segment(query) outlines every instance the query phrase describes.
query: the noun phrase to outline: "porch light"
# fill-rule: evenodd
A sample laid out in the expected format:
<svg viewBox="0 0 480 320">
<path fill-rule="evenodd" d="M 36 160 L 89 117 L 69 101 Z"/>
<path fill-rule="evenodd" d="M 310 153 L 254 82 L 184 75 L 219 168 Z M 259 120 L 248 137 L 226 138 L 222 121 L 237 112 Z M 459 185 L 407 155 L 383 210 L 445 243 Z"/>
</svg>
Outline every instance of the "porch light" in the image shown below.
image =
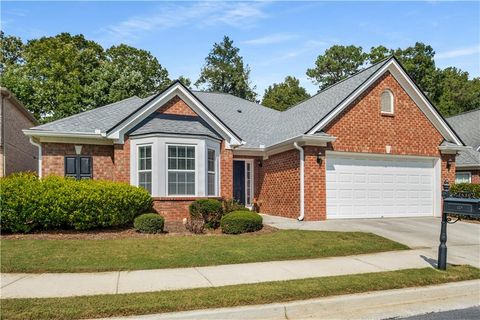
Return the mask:
<svg viewBox="0 0 480 320">
<path fill-rule="evenodd" d="M 316 158 L 317 164 L 321 165 L 322 163 L 322 156 L 321 152 L 317 154 L 317 160 Z"/>
<path fill-rule="evenodd" d="M 453 162 L 453 161 L 451 158 L 447 160 L 447 169 L 450 169 Z"/>
<path fill-rule="evenodd" d="M 263 164 L 261 160 L 259 160 L 258 159 L 257 164 L 259 167 L 263 167 Z"/>
<path fill-rule="evenodd" d="M 82 145 L 75 145 L 74 148 L 75 146 L 75 151 L 76 155 L 80 155 L 82 150 Z"/>
</svg>

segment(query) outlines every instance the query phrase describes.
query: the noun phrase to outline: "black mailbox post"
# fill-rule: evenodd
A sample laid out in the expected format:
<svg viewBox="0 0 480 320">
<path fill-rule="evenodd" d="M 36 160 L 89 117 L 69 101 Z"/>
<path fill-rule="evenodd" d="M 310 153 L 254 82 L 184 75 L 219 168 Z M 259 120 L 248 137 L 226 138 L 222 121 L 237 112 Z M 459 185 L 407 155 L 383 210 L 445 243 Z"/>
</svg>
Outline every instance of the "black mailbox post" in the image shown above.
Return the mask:
<svg viewBox="0 0 480 320">
<path fill-rule="evenodd" d="M 442 196 L 443 198 L 443 206 L 441 226 L 440 241 L 438 256 L 438 269 L 442 270 L 446 270 L 447 260 L 447 249 L 446 245 L 447 237 L 447 223 L 455 223 L 459 219 L 463 217 L 480 217 L 480 199 L 475 199 L 455 197 L 451 197 L 450 193 L 448 180 L 444 180 Z M 448 218 L 448 214 L 454 214 L 459 218 L 453 222 Z"/>
</svg>

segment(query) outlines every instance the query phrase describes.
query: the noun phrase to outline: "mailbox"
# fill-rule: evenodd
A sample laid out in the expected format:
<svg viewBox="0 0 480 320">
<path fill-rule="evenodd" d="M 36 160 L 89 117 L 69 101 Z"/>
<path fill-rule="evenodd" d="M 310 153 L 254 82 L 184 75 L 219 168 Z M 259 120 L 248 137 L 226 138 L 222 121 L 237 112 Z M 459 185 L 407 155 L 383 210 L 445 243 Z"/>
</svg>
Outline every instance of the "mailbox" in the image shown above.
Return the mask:
<svg viewBox="0 0 480 320">
<path fill-rule="evenodd" d="M 458 198 L 448 197 L 444 199 L 444 207 L 443 211 L 448 214 L 454 214 L 460 216 L 476 217 L 480 218 L 480 199 Z"/>
</svg>

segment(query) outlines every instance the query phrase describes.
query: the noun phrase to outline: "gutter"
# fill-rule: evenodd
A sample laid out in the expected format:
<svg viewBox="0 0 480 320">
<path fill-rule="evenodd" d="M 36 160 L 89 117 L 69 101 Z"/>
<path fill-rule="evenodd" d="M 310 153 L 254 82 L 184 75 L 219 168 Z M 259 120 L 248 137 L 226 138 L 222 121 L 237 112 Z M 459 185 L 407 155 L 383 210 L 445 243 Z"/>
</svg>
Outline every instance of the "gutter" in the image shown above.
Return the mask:
<svg viewBox="0 0 480 320">
<path fill-rule="evenodd" d="M 300 146 L 299 146 L 297 142 L 292 143 L 296 149 L 299 150 L 300 166 L 300 214 L 298 218 L 296 219 L 299 221 L 303 221 L 304 219 L 304 149 Z"/>
<path fill-rule="evenodd" d="M 30 142 L 30 143 L 38 148 L 38 174 L 39 178 L 42 178 L 42 148 L 41 144 L 34 141 L 32 136 L 29 140 Z"/>
<path fill-rule="evenodd" d="M 85 138 L 93 138 L 106 139 L 104 135 L 103 136 L 100 132 L 96 133 L 76 132 L 69 132 L 49 131 L 35 130 L 29 129 L 25 129 L 23 130 L 22 130 L 24 134 L 30 137 L 62 137 Z"/>
</svg>

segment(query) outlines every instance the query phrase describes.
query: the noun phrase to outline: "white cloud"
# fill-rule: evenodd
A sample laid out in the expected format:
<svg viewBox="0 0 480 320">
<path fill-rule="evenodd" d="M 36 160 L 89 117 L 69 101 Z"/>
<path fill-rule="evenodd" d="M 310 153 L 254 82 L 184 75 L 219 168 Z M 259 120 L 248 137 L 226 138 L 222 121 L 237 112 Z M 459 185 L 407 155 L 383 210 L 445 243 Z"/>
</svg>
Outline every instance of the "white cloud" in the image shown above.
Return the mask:
<svg viewBox="0 0 480 320">
<path fill-rule="evenodd" d="M 287 41 L 298 37 L 299 36 L 293 34 L 275 33 L 277 34 L 273 34 L 262 37 L 257 38 L 243 41 L 241 42 L 242 44 L 253 45 L 262 45 L 279 43 Z"/>
<path fill-rule="evenodd" d="M 477 44 L 477 45 L 469 47 L 450 50 L 450 51 L 441 52 L 435 55 L 436 60 L 437 59 L 445 59 L 461 57 L 468 56 L 480 53 L 480 44 Z"/>
<path fill-rule="evenodd" d="M 213 26 L 220 24 L 228 25 L 240 28 L 247 28 L 251 26 L 258 20 L 267 17 L 262 9 L 266 3 L 262 2 L 236 3 L 238 2 L 214 2 L 207 1 L 201 2 L 184 4 L 172 3 L 164 3 L 156 9 L 154 13 L 134 16 L 127 19 L 116 24 L 108 26 L 100 31 L 108 42 L 116 42 L 123 41 L 128 42 L 136 40 L 144 33 L 180 27 L 190 24 L 198 27 Z"/>
</svg>

